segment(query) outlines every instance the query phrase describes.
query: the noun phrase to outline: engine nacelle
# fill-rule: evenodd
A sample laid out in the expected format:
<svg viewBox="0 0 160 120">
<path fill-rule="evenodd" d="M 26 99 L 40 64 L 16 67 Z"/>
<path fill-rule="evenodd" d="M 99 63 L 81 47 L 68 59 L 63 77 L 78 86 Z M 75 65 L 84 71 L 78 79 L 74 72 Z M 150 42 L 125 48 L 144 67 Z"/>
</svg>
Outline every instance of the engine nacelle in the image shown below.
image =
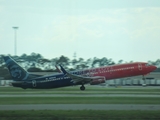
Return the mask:
<svg viewBox="0 0 160 120">
<path fill-rule="evenodd" d="M 105 83 L 105 79 L 97 79 L 92 81 L 91 80 L 90 85 L 97 85 L 103 83 Z"/>
</svg>

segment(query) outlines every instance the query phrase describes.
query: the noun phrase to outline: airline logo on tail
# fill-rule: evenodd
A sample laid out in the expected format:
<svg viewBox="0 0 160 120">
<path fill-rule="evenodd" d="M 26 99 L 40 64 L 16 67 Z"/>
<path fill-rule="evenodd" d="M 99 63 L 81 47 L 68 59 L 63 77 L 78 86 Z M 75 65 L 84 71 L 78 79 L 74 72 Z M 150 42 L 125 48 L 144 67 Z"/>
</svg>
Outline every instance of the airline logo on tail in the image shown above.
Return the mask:
<svg viewBox="0 0 160 120">
<path fill-rule="evenodd" d="M 12 77 L 15 78 L 19 79 L 20 77 L 21 79 L 22 73 L 22 72 L 17 65 L 12 65 L 8 68 L 10 72 Z"/>
<path fill-rule="evenodd" d="M 20 66 L 15 62 L 17 61 L 15 61 L 11 58 L 8 56 L 3 56 L 4 60 L 9 71 L 14 81 L 15 80 L 19 80 L 17 81 L 22 80 L 26 80 L 28 76 L 28 72 L 26 71 Z"/>
</svg>

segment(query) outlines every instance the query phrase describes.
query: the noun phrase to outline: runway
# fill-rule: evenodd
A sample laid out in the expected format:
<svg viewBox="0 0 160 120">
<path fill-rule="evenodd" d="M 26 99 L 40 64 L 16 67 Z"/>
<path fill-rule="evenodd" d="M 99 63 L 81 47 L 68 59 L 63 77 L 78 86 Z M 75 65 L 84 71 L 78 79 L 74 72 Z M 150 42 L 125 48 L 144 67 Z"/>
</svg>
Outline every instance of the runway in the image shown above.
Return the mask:
<svg viewBox="0 0 160 120">
<path fill-rule="evenodd" d="M 38 105 L 34 104 L 31 104 L 27 105 L 0 105 L 0 110 L 160 110 L 160 105 L 143 105 L 127 104 L 36 104 Z"/>
</svg>

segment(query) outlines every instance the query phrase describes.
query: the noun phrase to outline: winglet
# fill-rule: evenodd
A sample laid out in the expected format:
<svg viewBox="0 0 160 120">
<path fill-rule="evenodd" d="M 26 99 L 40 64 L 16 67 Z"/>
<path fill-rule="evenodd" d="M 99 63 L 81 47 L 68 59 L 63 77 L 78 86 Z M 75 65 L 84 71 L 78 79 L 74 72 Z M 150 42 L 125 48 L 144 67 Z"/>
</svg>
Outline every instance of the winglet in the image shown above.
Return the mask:
<svg viewBox="0 0 160 120">
<path fill-rule="evenodd" d="M 59 66 L 55 65 L 57 71 L 60 73 L 63 72 L 57 67 Z"/>
<path fill-rule="evenodd" d="M 61 71 L 64 73 L 62 74 L 67 74 L 67 71 L 60 65 L 59 65 L 61 69 Z"/>
</svg>

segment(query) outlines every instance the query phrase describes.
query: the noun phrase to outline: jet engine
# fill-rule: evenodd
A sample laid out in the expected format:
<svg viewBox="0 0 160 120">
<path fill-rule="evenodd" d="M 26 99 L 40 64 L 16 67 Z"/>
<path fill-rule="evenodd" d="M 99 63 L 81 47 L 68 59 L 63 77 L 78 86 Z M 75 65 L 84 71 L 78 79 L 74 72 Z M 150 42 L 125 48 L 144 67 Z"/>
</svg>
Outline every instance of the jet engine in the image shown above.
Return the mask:
<svg viewBox="0 0 160 120">
<path fill-rule="evenodd" d="M 105 83 L 105 79 L 97 79 L 92 81 L 91 80 L 90 85 L 97 85 L 103 83 Z"/>
</svg>

